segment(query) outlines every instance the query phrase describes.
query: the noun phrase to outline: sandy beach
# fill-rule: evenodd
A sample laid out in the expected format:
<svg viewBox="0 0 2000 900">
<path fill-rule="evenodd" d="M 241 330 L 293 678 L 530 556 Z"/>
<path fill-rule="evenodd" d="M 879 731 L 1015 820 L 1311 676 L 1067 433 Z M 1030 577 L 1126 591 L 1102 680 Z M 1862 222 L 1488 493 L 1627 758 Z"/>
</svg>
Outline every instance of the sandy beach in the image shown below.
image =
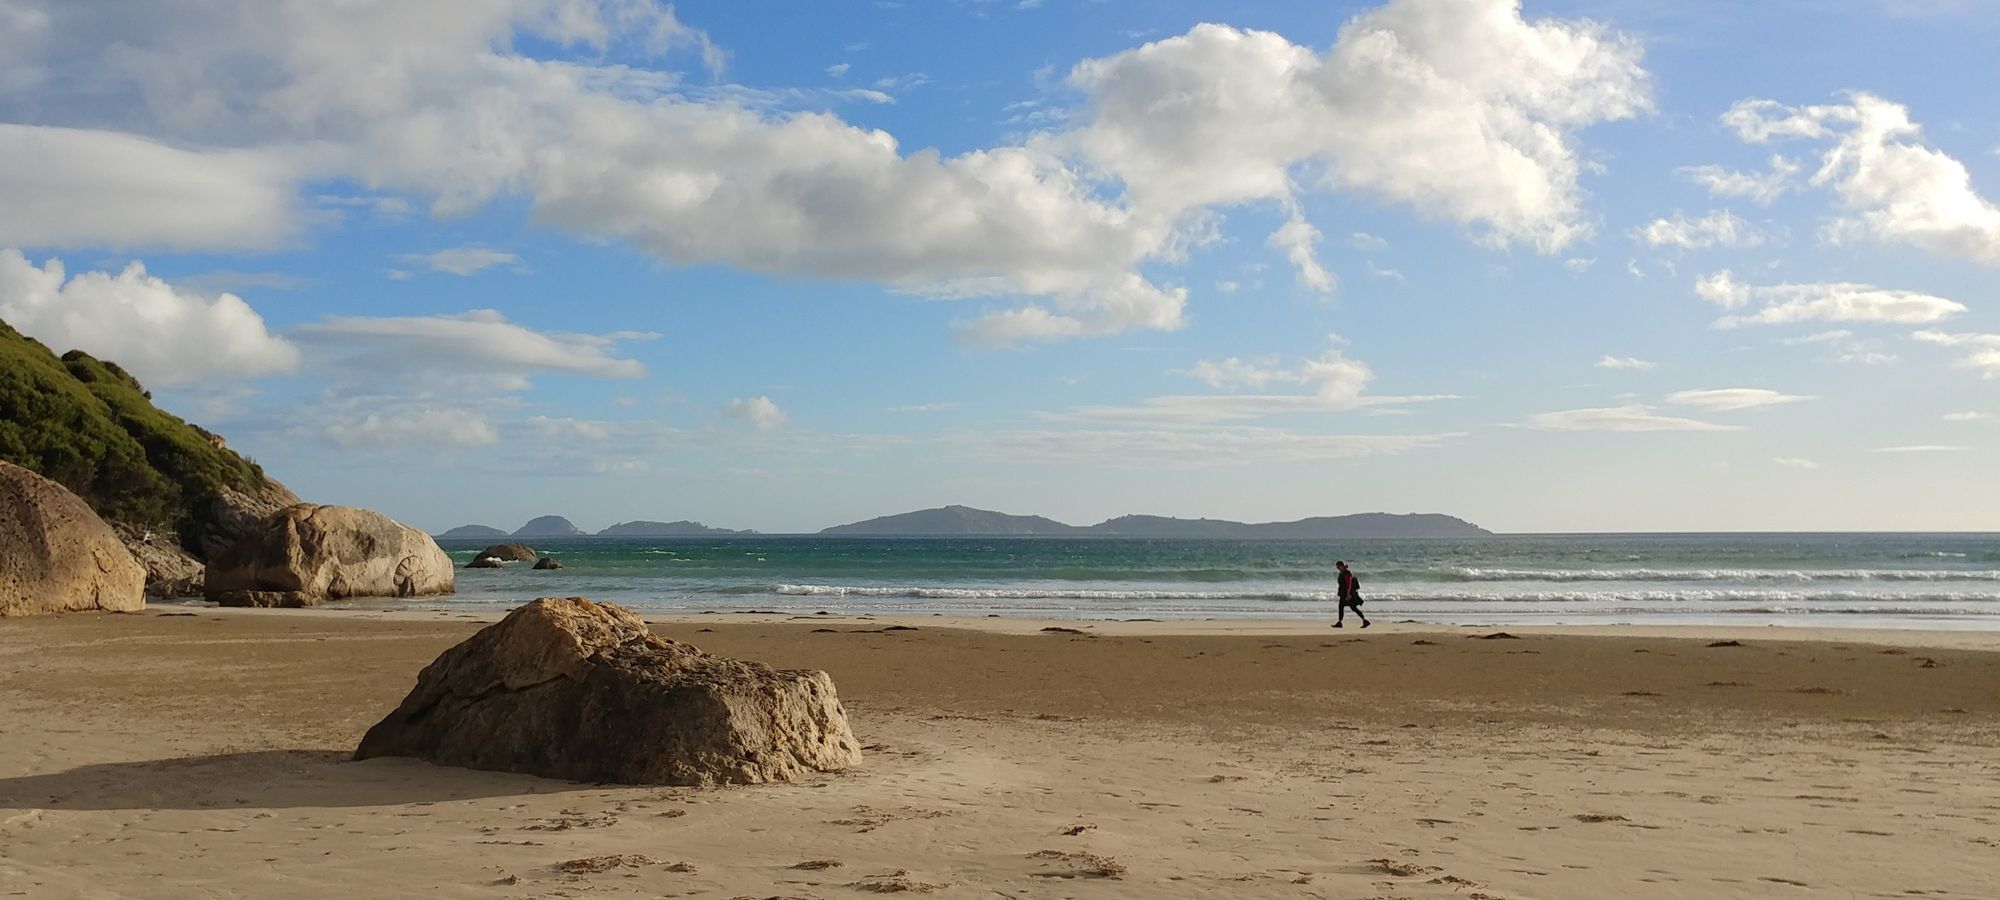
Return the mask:
<svg viewBox="0 0 2000 900">
<path fill-rule="evenodd" d="M 424 664 L 487 620 L 453 613 L 250 611 L 158 606 L 143 613 L 10 619 L 0 631 L 0 897 L 854 897 L 925 891 L 943 897 L 1691 898 L 2000 897 L 2000 641 L 1994 634 L 1756 629 L 1481 629 L 1382 624 L 1365 631 L 1299 623 L 1104 623 L 719 615 L 655 621 L 655 631 L 718 653 L 831 672 L 867 751 L 864 769 L 800 784 L 711 790 L 582 785 L 394 760 L 346 761 L 360 734 L 400 700 Z"/>
</svg>

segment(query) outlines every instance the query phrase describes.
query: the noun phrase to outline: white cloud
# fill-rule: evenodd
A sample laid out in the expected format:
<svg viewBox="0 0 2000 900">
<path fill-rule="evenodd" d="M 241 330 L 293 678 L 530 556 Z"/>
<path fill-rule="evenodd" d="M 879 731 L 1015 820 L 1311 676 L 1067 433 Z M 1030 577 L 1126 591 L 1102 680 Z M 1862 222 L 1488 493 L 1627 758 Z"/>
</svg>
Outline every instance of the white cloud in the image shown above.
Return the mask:
<svg viewBox="0 0 2000 900">
<path fill-rule="evenodd" d="M 1940 255 L 1959 257 L 1990 266 L 2000 266 L 2000 208 L 1977 193 L 1967 168 L 1955 158 L 1921 144 L 1921 132 L 1905 106 L 1865 93 L 1852 93 L 1847 103 L 1793 107 L 1763 99 L 1743 100 L 1731 108 L 1722 118 L 1745 141 L 1761 143 L 1777 139 L 1804 139 L 1830 144 L 1809 183 L 1832 189 L 1849 214 L 1830 223 L 1825 234 L 1836 243 L 1858 238 L 1913 245 Z"/>
<path fill-rule="evenodd" d="M 1772 155 L 1769 171 L 1761 174 L 1732 171 L 1713 165 L 1686 167 L 1675 170 L 1676 174 L 1706 189 L 1711 196 L 1748 199 L 1761 206 L 1767 206 L 1792 187 L 1802 168 L 1799 163 L 1781 155 Z"/>
<path fill-rule="evenodd" d="M 1650 371 L 1658 367 L 1655 362 L 1632 357 L 1620 357 L 1609 355 L 1603 355 L 1595 364 L 1597 368 L 1643 371 Z"/>
<path fill-rule="evenodd" d="M 1297 385 L 1308 389 L 1306 393 L 1290 394 L 1265 393 L 1155 396 L 1133 405 L 1090 405 L 1037 414 L 1044 421 L 1109 423 L 1161 427 L 1200 427 L 1222 422 L 1245 421 L 1280 415 L 1390 408 L 1414 403 L 1457 398 L 1446 395 L 1406 396 L 1378 396 L 1366 392 L 1375 375 L 1365 362 L 1349 358 L 1336 349 L 1289 367 L 1266 361 L 1247 361 L 1236 357 L 1200 361 L 1185 373 L 1220 390 L 1247 389 L 1260 392 L 1277 385 Z"/>
<path fill-rule="evenodd" d="M 2000 379 L 2000 334 L 1964 333 L 1947 333 L 1927 330 L 1913 333 L 1912 338 L 1919 341 L 1949 347 L 1970 347 L 1970 353 L 1959 361 L 1959 367 L 1974 369 L 1985 379 Z"/>
<path fill-rule="evenodd" d="M 407 254 L 397 257 L 405 262 L 426 267 L 433 271 L 468 277 L 490 267 L 520 262 L 516 254 L 479 246 L 464 246 L 422 254 Z"/>
<path fill-rule="evenodd" d="M 1355 249 L 1370 252 L 1378 252 L 1386 249 L 1390 246 L 1387 240 L 1367 232 L 1355 232 L 1350 236 L 1349 245 Z"/>
<path fill-rule="evenodd" d="M 951 411 L 959 408 L 961 404 L 954 402 L 941 402 L 937 403 L 910 404 L 890 407 L 884 411 L 891 413 L 901 414 L 910 413 L 927 413 Z"/>
<path fill-rule="evenodd" d="M 760 97 L 738 85 L 693 85 L 664 70 L 575 60 L 685 52 L 716 74 L 726 54 L 653 0 L 517 0 L 480 4 L 425 0 L 357 5 L 226 0 L 167 9 L 103 0 L 65 0 L 3 68 L 22 93 L 0 93 L 0 118 L 33 119 L 54 108 L 100 131 L 61 132 L 54 151 L 10 125 L 7 163 L 32 154 L 33 166 L 0 165 L 5 196 L 33 200 L 0 210 L 0 234 L 40 245 L 262 246 L 293 232 L 293 185 L 343 180 L 428 203 L 432 214 L 462 215 L 501 197 L 528 207 L 535 222 L 591 238 L 622 240 L 673 264 L 730 266 L 788 276 L 861 280 L 934 296 L 1002 298 L 1013 307 L 967 325 L 963 338 L 996 343 L 1181 327 L 1186 294 L 1138 274 L 1150 262 L 1178 262 L 1225 206 L 1321 189 L 1362 193 L 1470 227 L 1486 239 L 1553 250 L 1585 232 L 1576 130 L 1647 110 L 1649 85 L 1636 43 L 1585 21 L 1524 20 L 1512 0 L 1395 0 L 1348 23 L 1331 50 L 1320 54 L 1272 34 L 1216 26 L 1077 66 L 1069 82 L 1083 92 L 1083 128 L 957 155 L 903 150 L 890 134 L 771 102 L 819 106 L 827 95 Z M 1279 236 L 1282 252 L 1309 260 L 1308 222 Z M 562 60 L 533 59 L 516 49 L 531 43 L 567 49 Z M 1299 267 L 1308 285 L 1332 284 L 1314 260 Z M 15 3 L 40 14 L 55 0 Z"/>
<path fill-rule="evenodd" d="M 1945 452 L 1957 452 L 1968 449 L 1962 446 L 1926 444 L 1927 445 L 1907 445 L 1876 448 L 1872 452 L 1883 453 L 1922 453 Z"/>
<path fill-rule="evenodd" d="M 1753 247 L 1763 243 L 1763 236 L 1747 221 L 1725 210 L 1718 210 L 1699 218 L 1691 219 L 1678 215 L 1668 218 L 1657 219 L 1637 231 L 1638 239 L 1653 247 L 1670 246 L 1685 249 L 1704 249 L 1718 247 Z"/>
<path fill-rule="evenodd" d="M 1850 331 L 1842 329 L 1826 331 L 1804 336 L 1778 339 L 1777 343 L 1786 346 L 1815 346 L 1827 348 L 1830 352 L 1829 359 L 1837 363 L 1867 365 L 1883 365 L 1898 362 L 1899 356 L 1881 351 L 1882 344 L 1879 340 L 1858 338 Z"/>
<path fill-rule="evenodd" d="M 1951 300 L 1914 291 L 1885 289 L 1866 284 L 1846 283 L 1815 283 L 1754 286 L 1738 283 L 1727 269 L 1697 280 L 1695 290 L 1697 295 L 1728 310 L 1737 310 L 1755 301 L 1764 304 L 1754 314 L 1722 316 L 1712 324 L 1719 328 L 1818 321 L 1914 324 L 1931 323 L 1963 312 L 1966 306 Z"/>
<path fill-rule="evenodd" d="M 498 443 L 499 435 L 493 424 L 477 411 L 454 407 L 420 405 L 382 411 L 355 412 L 353 418 L 326 424 L 320 429 L 323 437 L 343 448 L 400 448 L 416 445 L 447 447 L 476 447 Z"/>
<path fill-rule="evenodd" d="M 1686 406 L 1715 411 L 1732 411 L 1786 404 L 1811 399 L 1805 396 L 1791 395 L 1767 389 L 1749 388 L 1727 388 L 1723 389 L 1685 390 L 1668 395 L 1667 402 L 1674 405 Z"/>
<path fill-rule="evenodd" d="M 1968 422 L 1987 421 L 1995 418 L 1992 414 L 1976 411 L 1966 411 L 1946 414 L 1942 418 L 1947 421 L 1958 422 Z"/>
<path fill-rule="evenodd" d="M 1812 470 L 1818 470 L 1820 467 L 1819 463 L 1809 459 L 1793 457 L 1774 457 L 1773 462 L 1782 466 Z"/>
<path fill-rule="evenodd" d="M 765 430 L 773 429 L 783 424 L 787 418 L 787 414 L 776 404 L 765 395 L 749 398 L 735 398 L 730 400 L 722 410 L 724 416 L 752 423 L 755 427 Z"/>
<path fill-rule="evenodd" d="M 259 150 L 198 151 L 111 131 L 0 123 L 0 196 L 7 199 L 0 213 L 0 246 L 196 250 L 273 248 L 291 238 L 301 228 L 293 188 L 302 175 L 300 163 L 285 153 Z"/>
<path fill-rule="evenodd" d="M 1190 208 L 1264 200 L 1288 202 L 1295 196 L 1294 169 L 1309 162 L 1319 170 L 1319 186 L 1370 194 L 1472 227 L 1494 242 L 1520 241 L 1550 251 L 1585 233 L 1571 132 L 1594 123 L 1630 117 L 1650 109 L 1649 84 L 1636 42 L 1587 22 L 1523 19 L 1514 0 L 1469 0 L 1451 3 L 1393 0 L 1350 21 L 1324 55 L 1272 33 L 1201 24 L 1189 33 L 1077 66 L 1069 82 L 1089 96 L 1089 123 L 1064 139 L 1123 183 L 1135 213 L 1173 217 Z"/>
<path fill-rule="evenodd" d="M 851 64 L 843 62 L 827 66 L 825 69 L 827 75 L 834 78 L 842 78 L 851 70 Z"/>
<path fill-rule="evenodd" d="M 1459 433 L 1366 435 L 1314 434 L 1259 427 L 1242 426 L 1204 429 L 1141 429 L 1015 430 L 965 432 L 945 436 L 940 442 L 979 460 L 1010 464 L 1078 464 L 1145 469 L 1237 468 L 1254 465 L 1345 459 L 1397 454 L 1440 446 L 1465 435 Z"/>
<path fill-rule="evenodd" d="M 407 381 L 424 372 L 429 382 L 452 378 L 467 391 L 508 391 L 528 388 L 528 375 L 540 372 L 568 373 L 603 378 L 639 378 L 647 371 L 639 361 L 613 356 L 617 343 L 652 338 L 652 334 L 623 332 L 601 335 L 538 332 L 510 321 L 494 310 L 478 310 L 458 315 L 391 317 L 333 317 L 292 329 L 288 334 L 309 349 L 315 364 L 337 379 L 360 381 Z"/>
<path fill-rule="evenodd" d="M 1304 287 L 1322 293 L 1332 293 L 1336 285 L 1335 277 L 1323 267 L 1317 259 L 1316 246 L 1320 239 L 1320 232 L 1305 219 L 1301 211 L 1294 209 L 1285 223 L 1269 237 L 1268 242 L 1271 247 L 1283 250 L 1297 270 L 1299 283 Z"/>
<path fill-rule="evenodd" d="M 1570 258 L 1563 261 L 1563 267 L 1570 272 L 1580 274 L 1590 269 L 1596 263 L 1596 258 Z"/>
<path fill-rule="evenodd" d="M 1712 432 L 1740 430 L 1740 426 L 1728 425 L 1656 414 L 1649 405 L 1634 403 L 1616 407 L 1579 409 L 1542 413 L 1530 416 L 1528 427 L 1544 430 L 1571 431 L 1654 432 L 1665 431 Z"/>
<path fill-rule="evenodd" d="M 147 273 L 142 263 L 134 262 L 116 274 L 96 270 L 69 276 L 60 260 L 50 259 L 38 268 L 16 249 L 0 249 L 0 318 L 59 353 L 75 348 L 118 363 L 147 385 L 162 387 L 198 385 L 211 380 L 233 380 L 291 371 L 301 359 L 295 346 L 269 332 L 262 317 L 238 296 L 225 292 L 210 298 L 183 290 Z"/>
</svg>

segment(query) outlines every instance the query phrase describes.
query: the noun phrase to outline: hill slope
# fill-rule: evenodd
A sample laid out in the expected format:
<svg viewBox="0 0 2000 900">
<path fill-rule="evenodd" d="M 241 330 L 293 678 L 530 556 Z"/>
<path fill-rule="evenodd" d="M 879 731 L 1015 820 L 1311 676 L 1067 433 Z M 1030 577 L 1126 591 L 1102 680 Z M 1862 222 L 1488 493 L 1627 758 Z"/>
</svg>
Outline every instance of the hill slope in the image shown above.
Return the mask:
<svg viewBox="0 0 2000 900">
<path fill-rule="evenodd" d="M 955 505 L 882 517 L 823 529 L 820 533 L 827 535 L 866 536 L 1031 535 L 1074 535 L 1082 533 L 1082 529 L 1038 516 L 1018 516 Z"/>
<path fill-rule="evenodd" d="M 190 553 L 203 558 L 228 541 L 252 518 L 298 498 L 266 476 L 259 466 L 228 449 L 220 437 L 156 408 L 144 388 L 118 365 L 72 350 L 61 357 L 0 321 L 0 458 L 40 473 L 79 495 L 105 520 L 134 532 L 169 531 Z"/>
<path fill-rule="evenodd" d="M 544 515 L 530 520 L 513 533 L 513 537 L 555 537 L 583 535 L 585 533 L 564 517 L 557 515 Z"/>
<path fill-rule="evenodd" d="M 508 532 L 494 527 L 473 524 L 451 528 L 435 537 L 447 539 L 488 539 L 509 537 Z"/>
</svg>

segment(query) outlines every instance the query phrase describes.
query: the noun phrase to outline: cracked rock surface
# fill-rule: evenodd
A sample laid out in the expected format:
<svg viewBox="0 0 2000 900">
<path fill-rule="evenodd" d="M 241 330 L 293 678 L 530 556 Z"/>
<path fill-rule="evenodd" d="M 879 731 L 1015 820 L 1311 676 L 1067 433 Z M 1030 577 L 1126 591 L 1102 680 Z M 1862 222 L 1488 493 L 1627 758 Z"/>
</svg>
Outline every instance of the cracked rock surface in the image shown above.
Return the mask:
<svg viewBox="0 0 2000 900">
<path fill-rule="evenodd" d="M 454 593 L 456 572 L 450 559 L 427 534 L 366 509 L 297 503 L 267 517 L 231 548 L 210 559 L 204 590 L 206 597 L 227 606 L 308 606 L 335 599 L 374 596 L 410 597 Z"/>
<path fill-rule="evenodd" d="M 699 785 L 785 781 L 859 765 L 860 752 L 830 677 L 821 671 L 777 670 L 760 663 L 711 656 L 691 645 L 654 636 L 638 616 L 617 605 L 577 597 L 536 599 L 441 655 L 421 672 L 416 686 L 400 706 L 365 735 L 354 757 L 410 756 L 441 764 L 598 783 Z"/>
</svg>

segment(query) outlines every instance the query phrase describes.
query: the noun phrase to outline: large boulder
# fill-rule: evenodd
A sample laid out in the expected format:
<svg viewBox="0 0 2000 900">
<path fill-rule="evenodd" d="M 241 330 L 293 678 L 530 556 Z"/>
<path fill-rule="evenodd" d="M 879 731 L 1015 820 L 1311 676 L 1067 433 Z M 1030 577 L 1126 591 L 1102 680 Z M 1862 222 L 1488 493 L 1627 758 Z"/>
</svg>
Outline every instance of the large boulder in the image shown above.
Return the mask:
<svg viewBox="0 0 2000 900">
<path fill-rule="evenodd" d="M 128 526 L 113 526 L 124 546 L 146 571 L 146 595 L 150 598 L 199 597 L 203 592 L 205 565 L 176 543 L 172 534 Z"/>
<path fill-rule="evenodd" d="M 227 605 L 266 605 L 305 606 L 347 597 L 368 596 L 406 597 L 453 593 L 456 575 L 450 559 L 427 534 L 370 510 L 299 503 L 272 514 L 235 545 L 210 559 L 204 591 L 207 597 Z M 283 603 L 260 602 L 256 594 L 286 595 Z"/>
<path fill-rule="evenodd" d="M 146 571 L 125 547 L 117 534 L 80 498 L 53 481 L 14 464 L 0 461 L 0 617 L 87 610 L 128 611 L 144 609 Z"/>
<path fill-rule="evenodd" d="M 542 557 L 534 564 L 533 569 L 540 570 L 557 570 L 565 568 L 559 561 L 551 557 Z"/>
<path fill-rule="evenodd" d="M 532 547 L 519 543 L 503 543 L 490 546 L 478 554 L 476 559 L 495 559 L 503 561 L 532 561 L 538 558 L 536 551 Z"/>
<path fill-rule="evenodd" d="M 599 783 L 701 785 L 787 781 L 814 773 L 844 770 L 861 762 L 858 747 L 829 675 L 821 671 L 775 670 L 763 664 L 713 656 L 687 644 L 654 636 L 639 617 L 620 606 L 570 598 L 535 600 L 442 654 L 424 670 L 400 707 L 367 732 L 354 757 L 410 756 L 441 764 Z"/>
<path fill-rule="evenodd" d="M 252 533 L 266 520 L 280 511 L 300 503 L 300 498 L 283 485 L 267 478 L 261 487 L 247 491 L 223 487 L 198 510 L 200 522 L 193 545 L 205 559 L 213 560 Z"/>
</svg>

